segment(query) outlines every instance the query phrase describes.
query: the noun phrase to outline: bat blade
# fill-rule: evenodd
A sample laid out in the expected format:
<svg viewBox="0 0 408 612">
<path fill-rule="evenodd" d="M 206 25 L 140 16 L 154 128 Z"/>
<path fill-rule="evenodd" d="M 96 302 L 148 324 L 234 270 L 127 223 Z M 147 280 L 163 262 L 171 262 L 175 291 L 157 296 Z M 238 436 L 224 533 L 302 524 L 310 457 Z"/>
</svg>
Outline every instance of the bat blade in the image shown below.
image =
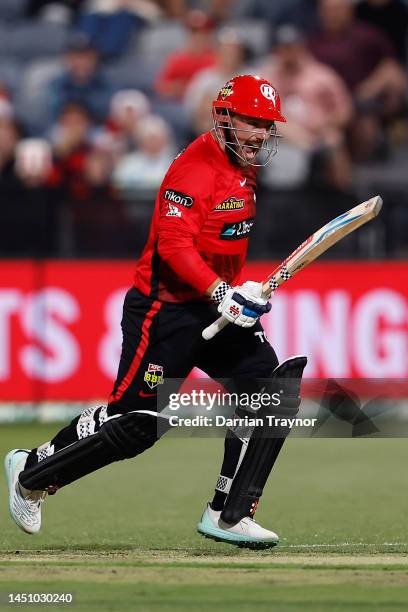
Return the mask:
<svg viewBox="0 0 408 612">
<path fill-rule="evenodd" d="M 377 195 L 342 214 L 329 222 L 310 236 L 285 259 L 268 277 L 263 284 L 263 291 L 269 297 L 272 292 L 313 261 L 344 237 L 377 216 L 382 208 L 383 201 L 381 197 Z M 206 340 L 211 339 L 228 324 L 228 320 L 221 316 L 209 326 L 203 330 L 202 337 Z"/>
<path fill-rule="evenodd" d="M 383 202 L 381 196 L 376 196 L 360 204 L 335 218 L 311 235 L 276 268 L 268 277 L 264 283 L 264 290 L 270 294 L 272 285 L 273 290 L 288 280 L 300 270 L 309 264 L 351 232 L 360 227 L 378 215 L 382 207 Z"/>
</svg>

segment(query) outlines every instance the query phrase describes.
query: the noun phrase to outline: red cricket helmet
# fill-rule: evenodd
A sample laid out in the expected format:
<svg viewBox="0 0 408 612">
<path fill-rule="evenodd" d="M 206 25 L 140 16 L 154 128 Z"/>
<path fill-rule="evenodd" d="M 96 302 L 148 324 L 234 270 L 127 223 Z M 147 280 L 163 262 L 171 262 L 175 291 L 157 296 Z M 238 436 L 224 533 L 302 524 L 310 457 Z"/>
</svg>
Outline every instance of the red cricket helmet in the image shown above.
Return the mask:
<svg viewBox="0 0 408 612">
<path fill-rule="evenodd" d="M 286 122 L 285 118 L 281 113 L 279 95 L 272 85 L 266 80 L 258 76 L 246 75 L 241 75 L 233 78 L 222 88 L 213 104 L 212 112 L 213 116 L 213 130 L 217 140 L 222 148 L 226 150 L 229 155 L 234 154 L 234 160 L 239 159 L 241 165 L 265 166 L 277 152 L 279 135 L 277 133 L 275 122 Z M 252 150 L 252 162 L 245 153 L 242 142 L 237 135 L 237 128 L 234 124 L 232 118 L 234 114 L 254 119 L 266 120 L 271 123 L 269 129 L 253 127 L 239 130 L 240 134 L 247 131 L 249 139 L 245 144 L 246 151 Z M 257 135 L 261 129 L 265 129 L 262 144 L 250 139 Z M 263 161 L 258 159 L 258 155 L 263 156 Z"/>
<path fill-rule="evenodd" d="M 258 76 L 246 75 L 240 75 L 231 79 L 220 91 L 216 101 L 213 102 L 213 108 L 218 110 L 227 109 L 231 112 L 251 117 L 273 121 L 286 122 L 285 118 L 281 113 L 280 97 L 274 87 L 265 79 Z"/>
</svg>

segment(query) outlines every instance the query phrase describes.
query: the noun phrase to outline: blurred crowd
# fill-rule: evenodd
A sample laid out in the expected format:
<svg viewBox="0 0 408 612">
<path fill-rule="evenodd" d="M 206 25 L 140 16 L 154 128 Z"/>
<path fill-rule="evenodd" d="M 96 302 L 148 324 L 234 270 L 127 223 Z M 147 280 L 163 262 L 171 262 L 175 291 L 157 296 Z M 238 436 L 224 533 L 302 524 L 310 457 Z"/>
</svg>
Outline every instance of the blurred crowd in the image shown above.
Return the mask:
<svg viewBox="0 0 408 612">
<path fill-rule="evenodd" d="M 408 0 L 130 0 L 1 0 L 0 9 L 0 256 L 133 256 L 143 245 L 157 188 L 176 153 L 199 134 L 212 128 L 211 103 L 224 83 L 235 74 L 259 74 L 270 80 L 280 93 L 287 124 L 279 126 L 282 137 L 278 154 L 260 174 L 258 237 L 253 254 L 259 256 L 283 254 L 314 229 L 339 212 L 380 191 L 387 194 L 390 204 L 380 235 L 374 236 L 370 254 L 404 255 L 408 213 L 402 199 L 408 195 L 406 165 L 408 161 Z M 290 243 L 282 233 L 281 225 L 295 221 Z M 359 250 L 351 241 L 346 248 Z"/>
</svg>

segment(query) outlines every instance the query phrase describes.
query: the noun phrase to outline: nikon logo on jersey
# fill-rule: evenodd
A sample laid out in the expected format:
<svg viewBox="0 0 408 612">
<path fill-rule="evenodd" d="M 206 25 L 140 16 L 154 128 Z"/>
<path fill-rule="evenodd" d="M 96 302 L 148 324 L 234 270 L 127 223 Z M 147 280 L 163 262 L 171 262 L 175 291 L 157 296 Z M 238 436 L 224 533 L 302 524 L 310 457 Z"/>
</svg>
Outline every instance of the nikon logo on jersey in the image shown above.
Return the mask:
<svg viewBox="0 0 408 612">
<path fill-rule="evenodd" d="M 181 192 L 176 191 L 172 189 L 166 189 L 164 196 L 164 200 L 183 206 L 188 208 L 192 206 L 194 202 L 194 198 L 185 194 Z"/>
<path fill-rule="evenodd" d="M 246 237 L 250 232 L 253 226 L 255 221 L 254 217 L 238 222 L 229 224 L 224 224 L 223 228 L 219 236 L 220 239 L 227 240 L 238 240 Z"/>
<path fill-rule="evenodd" d="M 239 200 L 234 197 L 231 197 L 216 206 L 215 211 L 228 211 L 241 210 L 245 205 L 245 201 L 246 200 L 242 199 Z"/>
</svg>

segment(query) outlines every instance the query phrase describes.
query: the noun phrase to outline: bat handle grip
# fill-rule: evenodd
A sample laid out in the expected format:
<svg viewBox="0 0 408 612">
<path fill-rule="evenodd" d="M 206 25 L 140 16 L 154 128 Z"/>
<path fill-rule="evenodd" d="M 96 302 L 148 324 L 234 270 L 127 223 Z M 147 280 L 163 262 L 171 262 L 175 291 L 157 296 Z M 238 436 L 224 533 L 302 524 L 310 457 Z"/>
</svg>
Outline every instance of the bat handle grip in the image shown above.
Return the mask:
<svg viewBox="0 0 408 612">
<path fill-rule="evenodd" d="M 206 340 L 210 340 L 226 326 L 229 322 L 227 319 L 221 316 L 215 321 L 204 329 L 202 333 L 202 337 Z"/>
</svg>

